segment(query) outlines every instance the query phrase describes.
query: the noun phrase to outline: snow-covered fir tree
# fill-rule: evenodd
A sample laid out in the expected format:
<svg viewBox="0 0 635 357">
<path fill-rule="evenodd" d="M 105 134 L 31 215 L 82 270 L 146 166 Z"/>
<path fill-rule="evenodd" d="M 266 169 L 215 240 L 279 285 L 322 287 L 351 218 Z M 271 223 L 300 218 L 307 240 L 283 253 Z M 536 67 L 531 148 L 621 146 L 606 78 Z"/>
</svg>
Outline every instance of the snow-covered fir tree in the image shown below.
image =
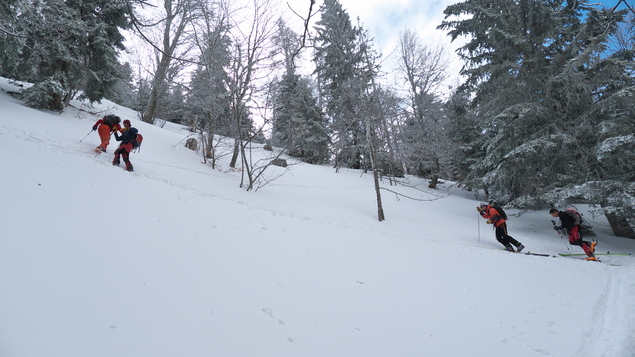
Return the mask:
<svg viewBox="0 0 635 357">
<path fill-rule="evenodd" d="M 214 139 L 216 135 L 236 137 L 232 119 L 231 121 L 228 82 L 228 74 L 226 69 L 230 62 L 229 51 L 231 40 L 228 33 L 229 27 L 224 19 L 211 10 L 205 12 L 204 20 L 197 25 L 195 41 L 200 52 L 199 64 L 192 74 L 186 101 L 188 124 L 194 132 L 203 133 L 202 140 L 207 140 L 205 145 L 206 157 L 212 159 L 212 166 L 220 155 L 215 149 Z"/>
<path fill-rule="evenodd" d="M 81 95 L 93 103 L 111 94 L 118 77 L 117 51 L 124 49 L 123 42 L 124 38 L 120 31 L 130 26 L 128 14 L 129 9 L 128 4 L 118 1 L 101 0 L 73 1 L 21 1 L 3 1 L 0 9 L 3 14 L 1 18 L 3 27 L 10 29 L 10 34 L 0 37 L 0 46 L 5 54 L 1 58 L 1 75 L 34 83 L 26 92 L 26 96 L 33 105 L 61 111 L 74 95 L 81 91 Z"/>
<path fill-rule="evenodd" d="M 467 35 L 471 40 L 459 50 L 466 62 L 463 72 L 468 78 L 463 88 L 475 94 L 475 115 L 485 136 L 485 157 L 470 167 L 471 171 L 466 180 L 470 185 L 487 190 L 492 200 L 524 208 L 538 207 L 546 203 L 559 206 L 572 202 L 586 202 L 602 206 L 617 233 L 619 221 L 633 215 L 631 200 L 634 191 L 627 172 L 634 172 L 635 166 L 617 165 L 605 155 L 597 155 L 609 146 L 613 152 L 629 145 L 629 140 L 615 139 L 633 131 L 633 113 L 622 98 L 631 94 L 634 79 L 627 63 L 607 54 L 606 43 L 623 17 L 623 12 L 597 9 L 579 2 L 567 1 L 545 2 L 526 0 L 516 2 L 470 0 L 447 7 L 446 16 L 473 15 L 460 20 L 443 22 L 440 27 L 447 29 L 452 37 Z M 627 200 L 609 200 L 619 195 Z"/>
<path fill-rule="evenodd" d="M 313 163 L 326 163 L 329 158 L 329 140 L 324 116 L 321 109 L 318 105 L 314 87 L 308 78 L 297 75 L 295 61 L 298 55 L 297 42 L 298 35 L 291 30 L 283 21 L 278 20 L 278 32 L 274 40 L 277 52 L 281 54 L 281 62 L 284 66 L 284 73 L 279 80 L 274 81 L 272 99 L 272 122 L 271 143 L 286 150 L 289 155 L 297 157 L 306 162 Z"/>
<path fill-rule="evenodd" d="M 304 78 L 292 73 L 285 74 L 277 84 L 274 98 L 272 139 L 272 144 L 287 149 L 289 155 L 297 157 L 306 162 L 318 164 L 328 162 L 329 157 L 328 138 L 324 115 L 317 104 L 317 100 L 312 89 L 308 78 Z"/>
<path fill-rule="evenodd" d="M 316 24 L 315 52 L 314 59 L 322 103 L 329 121 L 329 127 L 333 136 L 333 147 L 336 167 L 362 168 L 364 159 L 363 155 L 365 144 L 365 138 L 364 119 L 361 115 L 362 97 L 369 87 L 370 76 L 366 69 L 363 46 L 367 45 L 360 40 L 362 29 L 352 26 L 349 15 L 337 0 L 326 0 L 322 9 L 321 18 Z"/>
</svg>

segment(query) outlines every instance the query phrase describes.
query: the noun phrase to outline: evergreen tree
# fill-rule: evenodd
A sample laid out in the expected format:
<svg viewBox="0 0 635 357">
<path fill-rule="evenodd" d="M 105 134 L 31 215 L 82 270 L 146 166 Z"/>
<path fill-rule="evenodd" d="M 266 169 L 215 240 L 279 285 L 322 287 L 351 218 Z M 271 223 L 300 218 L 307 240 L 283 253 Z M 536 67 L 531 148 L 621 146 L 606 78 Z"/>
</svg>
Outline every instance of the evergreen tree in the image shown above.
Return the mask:
<svg viewBox="0 0 635 357">
<path fill-rule="evenodd" d="M 307 79 L 294 74 L 285 74 L 278 84 L 274 100 L 273 126 L 272 133 L 272 144 L 278 146 L 287 148 L 289 155 L 297 157 L 308 163 L 319 164 L 327 162 L 329 157 L 328 138 L 323 115 Z"/>
<path fill-rule="evenodd" d="M 274 85 L 273 104 L 273 123 L 271 139 L 273 145 L 286 148 L 290 156 L 298 157 L 305 162 L 319 164 L 328 161 L 329 155 L 327 130 L 324 116 L 319 106 L 309 79 L 303 78 L 295 73 L 295 66 L 297 35 L 279 19 L 278 24 L 278 33 L 275 39 L 277 49 L 282 53 L 285 72 L 281 79 Z"/>
<path fill-rule="evenodd" d="M 50 109 L 61 110 L 76 93 L 81 91 L 83 96 L 93 103 L 111 94 L 118 75 L 117 50 L 124 50 L 122 34 L 118 30 L 130 27 L 127 17 L 128 5 L 125 1 L 96 0 L 74 1 L 51 0 L 43 2 L 14 1 L 9 3 L 10 29 L 15 30 L 19 40 L 15 40 L 14 36 L 5 37 L 0 46 L 14 51 L 2 57 L 2 75 L 36 84 L 24 93 L 29 97 L 44 97 L 36 101 L 45 104 Z"/>
<path fill-rule="evenodd" d="M 551 137 L 550 126 L 560 120 L 551 108 L 545 106 L 546 91 L 545 84 L 558 73 L 568 46 L 580 27 L 578 16 L 581 10 L 553 2 L 542 2 L 531 0 L 513 2 L 505 1 L 470 0 L 447 7 L 446 16 L 456 16 L 466 13 L 474 14 L 470 19 L 443 22 L 441 28 L 452 29 L 449 33 L 453 38 L 464 35 L 470 36 L 470 41 L 458 51 L 467 60 L 462 72 L 468 79 L 461 89 L 475 93 L 475 110 L 471 112 L 485 137 L 483 159 L 471 166 L 471 171 L 466 180 L 469 185 L 487 190 L 494 200 L 507 203 L 529 192 L 536 192 L 549 177 L 553 170 L 554 160 L 548 155 L 522 156 L 525 151 L 517 149 L 527 142 L 529 146 L 547 149 L 534 141 L 546 136 L 551 140 L 563 140 L 557 136 Z M 561 149 L 565 143 L 561 141 L 558 145 Z"/>
<path fill-rule="evenodd" d="M 169 122 L 186 125 L 188 124 L 186 117 L 186 98 L 183 86 L 175 82 L 163 97 L 161 105 L 158 105 L 156 110 L 155 115 Z"/>
<path fill-rule="evenodd" d="M 606 55 L 606 42 L 625 13 L 601 10 L 573 1 L 542 2 L 526 0 L 517 2 L 470 0 L 446 8 L 446 15 L 473 14 L 468 20 L 446 21 L 439 27 L 450 29 L 451 36 L 469 35 L 472 39 L 460 50 L 467 62 L 463 72 L 469 77 L 464 88 L 475 92 L 475 115 L 485 137 L 485 158 L 474 165 L 466 181 L 488 191 L 492 200 L 520 207 L 536 207 L 545 202 L 559 205 L 573 201 L 604 205 L 604 212 L 617 212 L 623 215 L 633 209 L 625 207 L 625 201 L 607 203 L 607 197 L 630 192 L 630 181 L 612 184 L 624 166 L 617 165 L 604 154 L 628 147 L 629 140 L 618 139 L 616 133 L 632 132 L 633 115 L 621 99 L 631 91 L 633 75 L 627 71 L 626 62 Z M 612 162 L 610 171 L 602 166 Z M 596 185 L 607 189 L 597 191 Z M 622 187 L 610 191 L 608 187 Z"/>
<path fill-rule="evenodd" d="M 130 108 L 134 108 L 135 104 L 137 101 L 137 93 L 133 83 L 134 79 L 132 73 L 132 69 L 129 63 L 127 62 L 118 66 L 118 75 L 115 84 L 113 85 L 112 94 L 106 96 L 106 98 L 124 107 Z"/>
<path fill-rule="evenodd" d="M 230 113 L 230 100 L 228 86 L 229 79 L 226 67 L 230 64 L 229 51 L 231 41 L 228 35 L 228 27 L 222 18 L 218 17 L 215 11 L 208 9 L 202 13 L 204 20 L 201 27 L 197 28 L 195 40 L 200 51 L 199 65 L 192 75 L 189 92 L 186 99 L 187 107 L 187 116 L 190 120 L 189 124 L 193 131 L 205 133 L 206 141 L 205 156 L 211 159 L 214 166 L 218 156 L 213 142 L 216 135 L 231 137 L 236 137 L 233 123 Z"/>
<path fill-rule="evenodd" d="M 130 108 L 142 113 L 144 108 L 145 108 L 149 99 L 151 88 L 151 80 L 145 77 L 140 76 L 135 86 L 136 90 L 136 96 L 132 99 L 134 99 L 132 106 Z"/>
<path fill-rule="evenodd" d="M 364 121 L 362 117 L 362 96 L 367 92 L 371 75 L 366 70 L 364 55 L 364 47 L 368 45 L 361 40 L 362 30 L 357 27 L 353 27 L 348 14 L 337 0 L 326 0 L 322 9 L 321 19 L 316 24 L 317 35 L 315 41 L 315 51 L 314 58 L 321 96 L 329 123 L 329 128 L 334 135 L 335 167 L 362 168 L 365 136 Z"/>
<path fill-rule="evenodd" d="M 8 0 L 0 2 L 0 75 L 9 77 L 9 74 L 14 72 L 20 60 L 18 54 L 25 45 L 27 36 L 25 28 L 30 25 L 21 20 L 26 16 L 18 18 L 18 14 L 28 11 L 28 2 L 24 0 Z"/>
<path fill-rule="evenodd" d="M 450 167 L 451 173 L 449 177 L 454 180 L 468 185 L 468 190 L 472 188 L 469 184 L 467 178 L 472 171 L 472 167 L 483 159 L 483 152 L 482 147 L 484 146 L 485 138 L 482 134 L 482 127 L 479 123 L 476 116 L 472 110 L 469 97 L 465 91 L 454 91 L 445 105 L 445 111 L 448 118 L 448 137 L 451 138 L 453 145 L 450 151 Z"/>
</svg>

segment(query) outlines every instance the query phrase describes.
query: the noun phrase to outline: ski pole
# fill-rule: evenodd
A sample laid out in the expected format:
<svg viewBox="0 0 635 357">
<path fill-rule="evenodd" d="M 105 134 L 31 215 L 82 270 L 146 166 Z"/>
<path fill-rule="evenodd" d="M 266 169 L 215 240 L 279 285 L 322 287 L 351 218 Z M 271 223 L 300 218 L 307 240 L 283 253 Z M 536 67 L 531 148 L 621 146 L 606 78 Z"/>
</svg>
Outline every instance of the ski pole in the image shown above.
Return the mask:
<svg viewBox="0 0 635 357">
<path fill-rule="evenodd" d="M 81 142 L 87 137 L 91 134 L 89 133 L 92 133 L 93 130 L 91 130 L 87 135 L 82 138 L 79 142 Z"/>
<path fill-rule="evenodd" d="M 569 244 L 568 246 L 565 240 L 565 246 L 569 252 L 570 251 L 572 250 L 569 248 Z M 560 230 L 557 231 L 561 238 L 564 240 L 564 237 L 562 235 Z M 552 224 L 555 226 L 556 226 L 556 222 L 555 220 L 551 220 Z"/>
<path fill-rule="evenodd" d="M 477 215 L 477 219 L 478 235 L 478 243 L 480 243 L 480 217 L 481 219 L 480 214 Z"/>
</svg>

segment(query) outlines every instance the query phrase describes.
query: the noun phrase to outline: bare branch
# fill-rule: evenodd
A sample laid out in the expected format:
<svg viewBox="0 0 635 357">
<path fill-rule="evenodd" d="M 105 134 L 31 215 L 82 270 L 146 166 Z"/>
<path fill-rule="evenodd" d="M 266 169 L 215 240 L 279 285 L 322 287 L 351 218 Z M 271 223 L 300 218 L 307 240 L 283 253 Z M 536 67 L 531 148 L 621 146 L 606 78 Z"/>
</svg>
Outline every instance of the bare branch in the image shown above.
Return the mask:
<svg viewBox="0 0 635 357">
<path fill-rule="evenodd" d="M 300 15 L 287 3 L 287 5 L 291 11 L 303 21 L 304 25 L 304 29 L 303 33 L 300 38 L 300 45 L 294 53 L 293 52 L 292 58 L 295 58 L 299 53 L 306 45 L 306 41 L 309 34 L 309 25 L 311 18 L 317 14 L 317 10 L 314 14 L 313 9 L 314 4 L 315 6 L 315 0 L 310 0 L 310 4 L 308 14 L 306 18 L 305 18 Z"/>
<path fill-rule="evenodd" d="M 0 32 L 2 32 L 8 35 L 14 37 L 23 38 L 27 38 L 29 37 L 13 33 L 4 29 L 1 25 L 0 27 Z"/>
</svg>

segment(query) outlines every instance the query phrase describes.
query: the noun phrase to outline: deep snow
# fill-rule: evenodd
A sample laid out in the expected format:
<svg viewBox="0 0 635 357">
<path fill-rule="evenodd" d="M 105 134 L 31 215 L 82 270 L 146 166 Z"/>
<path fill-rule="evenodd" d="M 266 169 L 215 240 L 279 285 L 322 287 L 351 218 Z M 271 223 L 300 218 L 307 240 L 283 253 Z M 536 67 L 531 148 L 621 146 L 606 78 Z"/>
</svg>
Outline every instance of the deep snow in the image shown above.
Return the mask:
<svg viewBox="0 0 635 357">
<path fill-rule="evenodd" d="M 401 184 L 382 190 L 386 221 L 377 221 L 372 174 L 304 164 L 292 165 L 288 171 L 271 167 L 270 177 L 285 173 L 255 193 L 239 188 L 240 173 L 230 169 L 224 158 L 216 170 L 202 163 L 201 156 L 183 147 L 188 131 L 170 124 L 162 128 L 140 122 L 134 112 L 108 102 L 90 107 L 77 101 L 62 114 L 31 109 L 5 91 L 18 89 L 6 80 L 0 78 L 0 164 L 2 168 L 0 266 L 0 357 L 283 356 L 635 356 L 634 329 L 635 265 L 633 256 L 602 256 L 602 263 L 586 262 L 583 258 L 543 257 L 506 253 L 475 209 L 482 198 L 446 182 L 437 190 L 427 189 L 426 181 L 410 177 Z M 81 141 L 98 118 L 111 112 L 131 121 L 145 137 L 140 153 L 132 154 L 133 174 L 111 165 L 114 139 L 107 154 L 95 155 L 96 132 Z M 580 247 L 570 247 L 553 229 L 547 210 L 510 218 L 509 232 L 535 253 L 582 253 Z M 635 252 L 635 240 L 612 237 L 605 218 L 592 219 L 600 252 Z M 253 155 L 267 155 L 257 147 Z"/>
</svg>

